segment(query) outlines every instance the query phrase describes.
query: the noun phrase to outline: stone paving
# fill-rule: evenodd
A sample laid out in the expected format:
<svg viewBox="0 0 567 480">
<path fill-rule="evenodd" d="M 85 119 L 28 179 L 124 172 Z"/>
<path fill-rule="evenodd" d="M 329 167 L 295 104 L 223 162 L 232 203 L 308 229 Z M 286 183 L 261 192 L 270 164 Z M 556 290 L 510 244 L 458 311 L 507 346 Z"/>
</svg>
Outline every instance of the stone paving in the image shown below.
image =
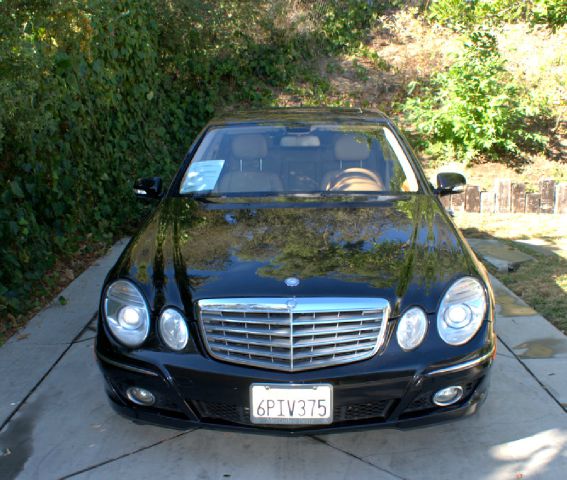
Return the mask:
<svg viewBox="0 0 567 480">
<path fill-rule="evenodd" d="M 504 285 L 492 276 L 491 280 L 497 303 L 497 330 L 499 338 L 508 346 L 517 358 L 563 408 L 567 412 L 567 337 L 554 326 L 538 314 L 504 286 Z"/>
<path fill-rule="evenodd" d="M 480 258 L 494 267 L 499 271 L 507 272 L 514 270 L 523 263 L 533 260 L 533 257 L 515 248 L 496 239 L 481 239 L 471 238 L 467 241 L 471 247 Z"/>
</svg>

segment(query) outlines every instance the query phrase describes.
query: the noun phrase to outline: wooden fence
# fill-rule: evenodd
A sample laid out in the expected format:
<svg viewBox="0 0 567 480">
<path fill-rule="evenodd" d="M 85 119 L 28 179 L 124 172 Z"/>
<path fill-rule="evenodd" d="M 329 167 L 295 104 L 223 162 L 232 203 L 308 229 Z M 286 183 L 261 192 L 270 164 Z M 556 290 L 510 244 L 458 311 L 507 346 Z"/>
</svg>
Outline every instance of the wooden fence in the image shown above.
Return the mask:
<svg viewBox="0 0 567 480">
<path fill-rule="evenodd" d="M 462 193 L 441 197 L 441 201 L 446 208 L 455 211 L 462 211 L 482 213 L 530 213 L 561 214 L 567 213 L 567 183 L 558 183 L 550 179 L 542 179 L 539 183 L 539 192 L 527 192 L 524 183 L 512 183 L 510 179 L 497 179 L 493 191 L 482 191 L 479 186 L 467 185 Z"/>
</svg>

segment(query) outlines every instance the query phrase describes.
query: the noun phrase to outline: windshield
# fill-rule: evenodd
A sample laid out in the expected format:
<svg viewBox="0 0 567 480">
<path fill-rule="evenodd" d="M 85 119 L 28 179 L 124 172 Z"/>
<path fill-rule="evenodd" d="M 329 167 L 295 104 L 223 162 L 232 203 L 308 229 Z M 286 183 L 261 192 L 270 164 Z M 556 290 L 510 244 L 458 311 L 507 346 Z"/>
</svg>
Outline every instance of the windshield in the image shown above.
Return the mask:
<svg viewBox="0 0 567 480">
<path fill-rule="evenodd" d="M 328 192 L 368 193 L 389 192 L 418 192 L 418 183 L 414 172 L 396 137 L 390 129 L 383 125 L 362 126 L 328 125 L 302 125 L 293 126 L 237 126 L 214 128 L 207 132 L 184 175 L 180 187 L 180 194 L 223 195 L 237 195 L 242 196 L 260 194 L 268 195 L 321 194 Z"/>
</svg>

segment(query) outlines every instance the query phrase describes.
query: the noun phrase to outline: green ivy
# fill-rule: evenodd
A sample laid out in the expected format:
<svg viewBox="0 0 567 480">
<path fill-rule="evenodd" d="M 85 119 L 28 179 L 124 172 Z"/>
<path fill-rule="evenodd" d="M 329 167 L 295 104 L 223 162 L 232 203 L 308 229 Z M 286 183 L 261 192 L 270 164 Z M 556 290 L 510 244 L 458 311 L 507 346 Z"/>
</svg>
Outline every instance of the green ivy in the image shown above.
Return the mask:
<svg viewBox="0 0 567 480">
<path fill-rule="evenodd" d="M 69 3 L 58 0 L 0 0 L 0 182 L 4 187 L 0 195 L 0 325 L 7 316 L 20 314 L 30 307 L 28 297 L 42 287 L 42 279 L 59 255 L 73 253 L 85 239 L 107 242 L 139 222 L 142 212 L 130 192 L 135 177 L 158 174 L 170 179 L 193 137 L 217 109 L 233 104 L 264 105 L 274 103 L 273 89 L 290 86 L 299 78 L 313 78 L 311 60 L 320 54 L 343 51 L 360 44 L 375 20 L 378 7 L 356 0 L 318 2 L 315 9 L 308 0 L 173 0 L 165 3 L 148 0 L 77 0 Z M 288 14 L 296 7 L 302 14 L 295 17 Z"/>
</svg>

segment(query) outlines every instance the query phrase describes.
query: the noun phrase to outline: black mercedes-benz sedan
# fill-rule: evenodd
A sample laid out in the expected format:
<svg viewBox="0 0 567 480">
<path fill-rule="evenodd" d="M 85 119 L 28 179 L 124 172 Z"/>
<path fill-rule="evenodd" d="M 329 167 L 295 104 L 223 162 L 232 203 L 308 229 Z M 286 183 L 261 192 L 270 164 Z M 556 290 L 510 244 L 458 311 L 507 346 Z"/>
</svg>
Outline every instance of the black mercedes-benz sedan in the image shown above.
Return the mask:
<svg viewBox="0 0 567 480">
<path fill-rule="evenodd" d="M 160 177 L 138 179 L 133 186 L 136 196 L 157 201 L 154 209 L 107 276 L 100 301 L 96 354 L 113 408 L 137 421 L 186 428 L 197 426 L 276 433 L 299 434 L 364 428 L 417 426 L 474 414 L 485 398 L 496 345 L 493 323 L 494 302 L 487 274 L 443 208 L 439 197 L 462 190 L 466 179 L 458 173 L 439 173 L 436 187 L 430 185 L 406 140 L 389 119 L 380 113 L 349 109 L 311 109 L 295 108 L 233 113 L 211 121 L 194 142 L 172 183 L 163 193 Z"/>
</svg>

